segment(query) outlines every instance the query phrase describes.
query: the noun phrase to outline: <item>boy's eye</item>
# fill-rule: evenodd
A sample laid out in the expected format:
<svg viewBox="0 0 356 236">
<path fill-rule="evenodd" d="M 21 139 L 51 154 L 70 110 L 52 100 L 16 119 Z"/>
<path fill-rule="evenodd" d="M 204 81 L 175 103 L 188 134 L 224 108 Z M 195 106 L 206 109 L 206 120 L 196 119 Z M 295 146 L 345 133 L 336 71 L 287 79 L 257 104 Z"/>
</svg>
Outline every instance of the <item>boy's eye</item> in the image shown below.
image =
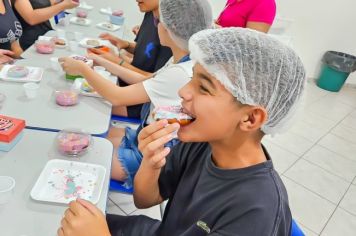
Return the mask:
<svg viewBox="0 0 356 236">
<path fill-rule="evenodd" d="M 203 85 L 199 85 L 199 87 L 202 92 L 206 92 L 209 93 L 209 90 L 204 87 Z"/>
</svg>

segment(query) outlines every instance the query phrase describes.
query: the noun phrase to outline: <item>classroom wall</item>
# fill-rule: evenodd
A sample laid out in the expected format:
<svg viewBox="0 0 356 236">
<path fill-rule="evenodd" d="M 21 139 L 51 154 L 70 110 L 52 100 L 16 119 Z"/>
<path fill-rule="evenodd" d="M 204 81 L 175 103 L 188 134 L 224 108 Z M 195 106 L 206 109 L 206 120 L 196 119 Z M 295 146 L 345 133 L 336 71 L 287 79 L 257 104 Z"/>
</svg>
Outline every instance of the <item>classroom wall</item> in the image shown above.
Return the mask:
<svg viewBox="0 0 356 236">
<path fill-rule="evenodd" d="M 340 51 L 356 55 L 356 29 L 355 25 L 356 19 L 356 0 L 340 0 L 336 1 L 318 0 L 276 0 L 277 4 L 277 11 L 278 17 L 283 18 L 292 19 L 293 23 L 285 33 L 292 37 L 292 44 L 294 48 L 299 54 L 306 67 L 308 77 L 315 78 L 318 76 L 320 68 L 320 61 L 325 51 L 330 50 Z M 142 16 L 138 10 L 136 1 L 120 0 L 113 1 L 114 7 L 122 9 L 127 13 L 127 30 L 125 36 L 131 38 L 133 37 L 130 31 L 132 26 L 141 22 Z M 209 0 L 212 5 L 215 18 L 221 12 L 227 0 Z M 347 83 L 356 84 L 356 72 L 349 77 Z"/>
</svg>

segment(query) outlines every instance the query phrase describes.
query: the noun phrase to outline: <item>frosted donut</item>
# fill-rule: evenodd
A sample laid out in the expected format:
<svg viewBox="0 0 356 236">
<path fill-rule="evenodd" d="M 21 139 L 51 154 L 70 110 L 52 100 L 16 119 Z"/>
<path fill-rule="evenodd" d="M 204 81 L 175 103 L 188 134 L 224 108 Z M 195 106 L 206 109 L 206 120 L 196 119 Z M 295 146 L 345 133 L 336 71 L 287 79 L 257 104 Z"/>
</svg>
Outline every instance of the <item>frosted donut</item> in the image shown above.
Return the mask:
<svg viewBox="0 0 356 236">
<path fill-rule="evenodd" d="M 119 17 L 123 16 L 124 12 L 121 10 L 114 10 L 112 13 L 113 16 L 119 16 Z"/>
<path fill-rule="evenodd" d="M 25 66 L 21 66 L 15 65 L 17 66 L 12 66 L 7 72 L 7 76 L 17 78 L 21 78 L 25 77 L 29 74 L 29 70 Z"/>
<path fill-rule="evenodd" d="M 178 123 L 182 126 L 190 124 L 193 120 L 193 118 L 185 113 L 182 112 L 182 107 L 180 106 L 163 106 L 156 108 L 154 111 L 154 118 L 156 121 L 164 119 L 168 120 L 169 125 L 170 124 L 174 123 Z"/>
</svg>

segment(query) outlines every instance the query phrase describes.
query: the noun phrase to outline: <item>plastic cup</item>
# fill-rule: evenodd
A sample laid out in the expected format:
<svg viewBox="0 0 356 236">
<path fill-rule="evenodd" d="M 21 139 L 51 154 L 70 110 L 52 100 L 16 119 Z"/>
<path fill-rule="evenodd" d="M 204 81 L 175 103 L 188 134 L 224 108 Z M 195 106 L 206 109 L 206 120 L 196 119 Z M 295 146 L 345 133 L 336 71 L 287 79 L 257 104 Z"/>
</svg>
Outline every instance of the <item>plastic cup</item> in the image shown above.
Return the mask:
<svg viewBox="0 0 356 236">
<path fill-rule="evenodd" d="M 60 72 L 58 71 L 62 71 L 62 68 L 59 62 L 57 57 L 52 57 L 51 59 L 50 57 L 51 64 L 51 68 L 55 71 Z"/>
<path fill-rule="evenodd" d="M 78 42 L 76 41 L 69 41 L 69 47 L 70 51 L 73 51 L 74 52 L 78 50 Z"/>
<path fill-rule="evenodd" d="M 79 42 L 80 41 L 83 39 L 84 35 L 82 32 L 74 32 L 75 40 Z"/>
<path fill-rule="evenodd" d="M 16 182 L 14 178 L 7 176 L 0 176 L 0 205 L 2 205 L 8 203 L 12 197 L 15 185 Z"/>
<path fill-rule="evenodd" d="M 58 29 L 56 30 L 57 34 L 58 39 L 59 38 L 66 39 L 66 32 L 65 31 L 61 29 Z"/>
<path fill-rule="evenodd" d="M 35 83 L 34 83 L 30 82 L 32 83 L 26 83 L 23 85 L 27 98 L 32 99 L 36 97 L 37 96 L 38 88 L 39 90 L 39 85 Z"/>
</svg>

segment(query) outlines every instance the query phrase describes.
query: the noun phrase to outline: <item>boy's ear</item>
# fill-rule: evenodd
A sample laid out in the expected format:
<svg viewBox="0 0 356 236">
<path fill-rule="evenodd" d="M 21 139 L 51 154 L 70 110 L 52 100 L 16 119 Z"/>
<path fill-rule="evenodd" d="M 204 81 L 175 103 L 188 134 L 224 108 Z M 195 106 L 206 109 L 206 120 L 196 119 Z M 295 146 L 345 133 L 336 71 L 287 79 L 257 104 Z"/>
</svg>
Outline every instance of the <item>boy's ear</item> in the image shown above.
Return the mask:
<svg viewBox="0 0 356 236">
<path fill-rule="evenodd" d="M 262 107 L 258 106 L 249 106 L 245 111 L 239 123 L 239 128 L 243 131 L 247 131 L 245 132 L 259 130 L 267 120 L 268 116 L 266 109 Z"/>
</svg>

